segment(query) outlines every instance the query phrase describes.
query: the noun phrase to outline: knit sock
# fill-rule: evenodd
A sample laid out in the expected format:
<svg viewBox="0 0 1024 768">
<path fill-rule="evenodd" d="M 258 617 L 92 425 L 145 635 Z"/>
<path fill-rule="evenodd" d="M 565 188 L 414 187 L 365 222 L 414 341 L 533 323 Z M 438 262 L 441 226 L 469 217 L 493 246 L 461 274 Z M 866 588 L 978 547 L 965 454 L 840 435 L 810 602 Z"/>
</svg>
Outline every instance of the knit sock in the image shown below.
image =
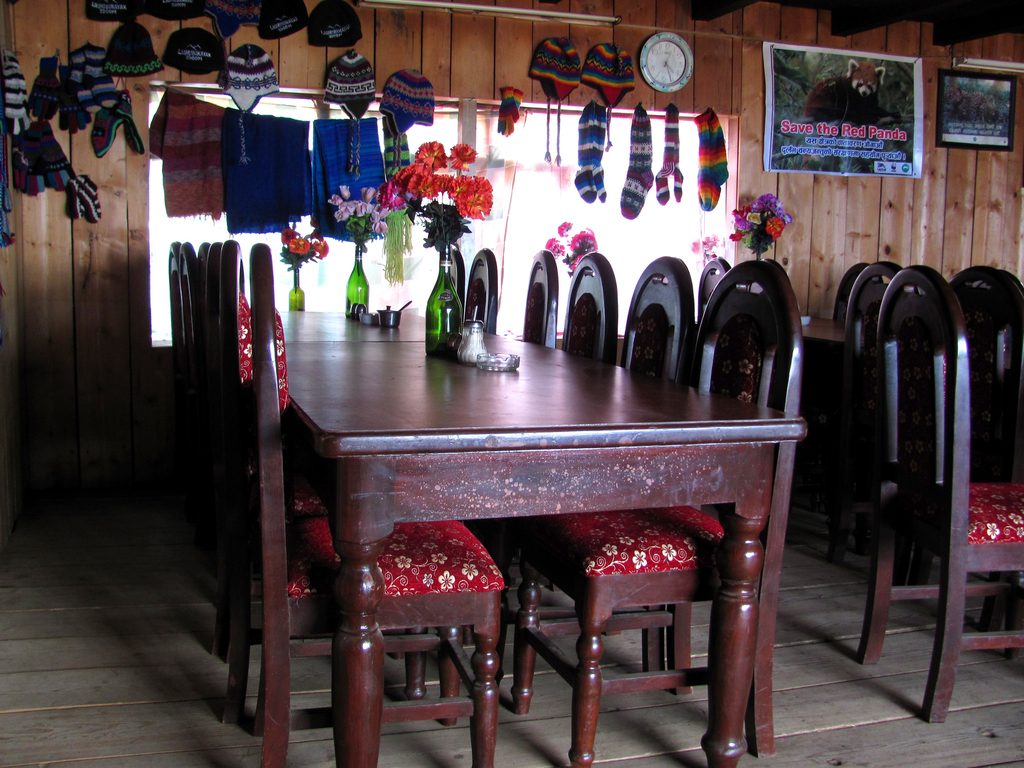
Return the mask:
<svg viewBox="0 0 1024 768">
<path fill-rule="evenodd" d="M 26 108 L 27 98 L 27 84 L 14 51 L 5 48 L 2 53 L 3 95 L 4 117 L 9 134 L 18 134 L 28 127 L 29 121 Z"/>
<path fill-rule="evenodd" d="M 501 99 L 498 116 L 498 131 L 501 135 L 508 136 L 513 133 L 515 124 L 519 120 L 521 102 L 524 94 L 522 90 L 509 86 L 500 88 Z"/>
<path fill-rule="evenodd" d="M 673 180 L 675 198 L 678 203 L 681 198 L 683 177 L 678 167 L 679 157 L 679 142 L 678 109 L 674 104 L 669 104 L 666 109 L 665 122 L 665 145 L 663 165 L 656 176 L 656 196 L 659 204 L 663 205 L 667 204 L 670 198 L 670 179 Z"/>
<path fill-rule="evenodd" d="M 594 137 L 596 144 L 594 159 L 595 164 L 592 175 L 592 183 L 596 191 L 597 199 L 602 203 L 606 202 L 607 196 L 604 180 L 604 170 L 602 164 L 604 150 L 601 145 L 610 129 L 607 121 L 610 111 L 597 104 L 594 113 L 594 118 L 596 126 Z"/>
<path fill-rule="evenodd" d="M 45 120 L 51 119 L 58 111 L 58 103 L 60 84 L 58 77 L 58 56 L 40 57 L 39 68 L 39 73 L 34 81 L 28 102 L 30 112 L 33 117 Z"/>
<path fill-rule="evenodd" d="M 622 191 L 620 205 L 623 217 L 632 220 L 638 216 L 644 205 L 646 197 L 654 182 L 652 167 L 653 152 L 651 124 L 648 116 L 641 103 L 634 110 L 630 134 L 630 156 L 626 180 Z"/>
<path fill-rule="evenodd" d="M 595 169 L 600 160 L 602 147 L 604 138 L 600 130 L 601 124 L 596 118 L 595 111 L 600 108 L 592 99 L 584 108 L 581 114 L 579 122 L 579 144 L 578 155 L 579 169 L 575 177 L 575 185 L 582 199 L 588 203 L 592 203 L 599 197 L 593 178 Z"/>
<path fill-rule="evenodd" d="M 705 211 L 712 211 L 718 203 L 722 187 L 729 176 L 724 134 L 717 116 L 714 111 L 708 108 L 694 119 L 698 129 L 699 152 L 698 193 L 701 208 Z"/>
</svg>

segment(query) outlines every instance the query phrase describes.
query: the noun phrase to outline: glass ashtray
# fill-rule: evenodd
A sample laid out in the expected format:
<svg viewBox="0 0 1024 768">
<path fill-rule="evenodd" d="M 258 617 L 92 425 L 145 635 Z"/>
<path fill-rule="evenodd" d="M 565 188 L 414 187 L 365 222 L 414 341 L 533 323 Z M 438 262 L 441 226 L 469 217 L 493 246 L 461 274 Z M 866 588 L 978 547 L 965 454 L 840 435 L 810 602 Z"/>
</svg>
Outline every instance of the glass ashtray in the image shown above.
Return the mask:
<svg viewBox="0 0 1024 768">
<path fill-rule="evenodd" d="M 520 363 L 520 358 L 517 354 L 494 353 L 478 355 L 476 359 L 476 366 L 482 370 L 502 372 L 512 372 L 518 370 Z"/>
</svg>

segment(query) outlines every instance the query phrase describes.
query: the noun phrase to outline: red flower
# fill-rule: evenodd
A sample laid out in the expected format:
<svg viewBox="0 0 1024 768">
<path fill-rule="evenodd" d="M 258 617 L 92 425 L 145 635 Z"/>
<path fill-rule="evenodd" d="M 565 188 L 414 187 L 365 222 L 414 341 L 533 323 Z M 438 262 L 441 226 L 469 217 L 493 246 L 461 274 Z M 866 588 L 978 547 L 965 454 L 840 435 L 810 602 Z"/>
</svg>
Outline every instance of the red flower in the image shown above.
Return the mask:
<svg viewBox="0 0 1024 768">
<path fill-rule="evenodd" d="M 564 222 L 558 227 L 557 232 L 559 237 L 564 238 L 572 228 L 572 224 L 569 222 Z"/>
<path fill-rule="evenodd" d="M 443 145 L 439 142 L 427 142 L 419 147 L 416 153 L 415 160 L 415 165 L 423 166 L 426 172 L 430 172 L 446 168 L 448 159 Z"/>
<path fill-rule="evenodd" d="M 453 145 L 450 156 L 451 167 L 456 170 L 466 170 L 477 159 L 477 151 L 465 143 Z"/>
</svg>

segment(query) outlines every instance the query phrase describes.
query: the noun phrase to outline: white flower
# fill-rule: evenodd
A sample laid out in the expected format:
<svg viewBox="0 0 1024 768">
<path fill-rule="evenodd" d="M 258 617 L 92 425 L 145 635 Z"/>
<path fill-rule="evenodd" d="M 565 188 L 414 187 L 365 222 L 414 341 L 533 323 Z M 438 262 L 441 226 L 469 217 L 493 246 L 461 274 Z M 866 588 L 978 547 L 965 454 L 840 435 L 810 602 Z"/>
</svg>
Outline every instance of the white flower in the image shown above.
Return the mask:
<svg viewBox="0 0 1024 768">
<path fill-rule="evenodd" d="M 647 565 L 647 557 L 645 552 L 641 550 L 634 552 L 632 560 L 636 567 L 641 568 Z"/>
<path fill-rule="evenodd" d="M 400 569 L 405 569 L 410 567 L 412 563 L 411 559 L 407 556 L 403 556 L 396 557 L 395 562 L 396 566 Z"/>
<path fill-rule="evenodd" d="M 448 560 L 446 554 L 442 553 L 435 553 L 431 555 L 431 562 L 438 563 L 444 563 Z"/>
<path fill-rule="evenodd" d="M 462 572 L 469 580 L 473 580 L 479 573 L 477 568 L 475 564 L 470 562 L 463 565 Z"/>
<path fill-rule="evenodd" d="M 447 591 L 452 589 L 455 584 L 455 579 L 450 572 L 446 570 L 439 576 L 439 585 L 442 591 Z"/>
<path fill-rule="evenodd" d="M 999 534 L 999 526 L 994 523 L 988 523 L 986 526 L 986 534 L 990 539 L 994 539 L 998 538 Z"/>
</svg>

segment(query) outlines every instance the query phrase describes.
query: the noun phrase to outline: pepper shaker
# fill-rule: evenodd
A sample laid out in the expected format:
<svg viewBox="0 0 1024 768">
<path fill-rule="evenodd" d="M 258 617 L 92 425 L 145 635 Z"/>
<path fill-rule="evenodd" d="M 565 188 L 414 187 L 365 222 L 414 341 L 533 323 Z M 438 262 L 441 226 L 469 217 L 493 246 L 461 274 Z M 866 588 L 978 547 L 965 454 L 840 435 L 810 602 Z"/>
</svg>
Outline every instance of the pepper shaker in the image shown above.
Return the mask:
<svg viewBox="0 0 1024 768">
<path fill-rule="evenodd" d="M 483 321 L 478 320 L 467 320 L 464 324 L 462 336 L 458 350 L 458 358 L 461 363 L 474 366 L 478 355 L 487 353 L 484 341 Z"/>
</svg>

